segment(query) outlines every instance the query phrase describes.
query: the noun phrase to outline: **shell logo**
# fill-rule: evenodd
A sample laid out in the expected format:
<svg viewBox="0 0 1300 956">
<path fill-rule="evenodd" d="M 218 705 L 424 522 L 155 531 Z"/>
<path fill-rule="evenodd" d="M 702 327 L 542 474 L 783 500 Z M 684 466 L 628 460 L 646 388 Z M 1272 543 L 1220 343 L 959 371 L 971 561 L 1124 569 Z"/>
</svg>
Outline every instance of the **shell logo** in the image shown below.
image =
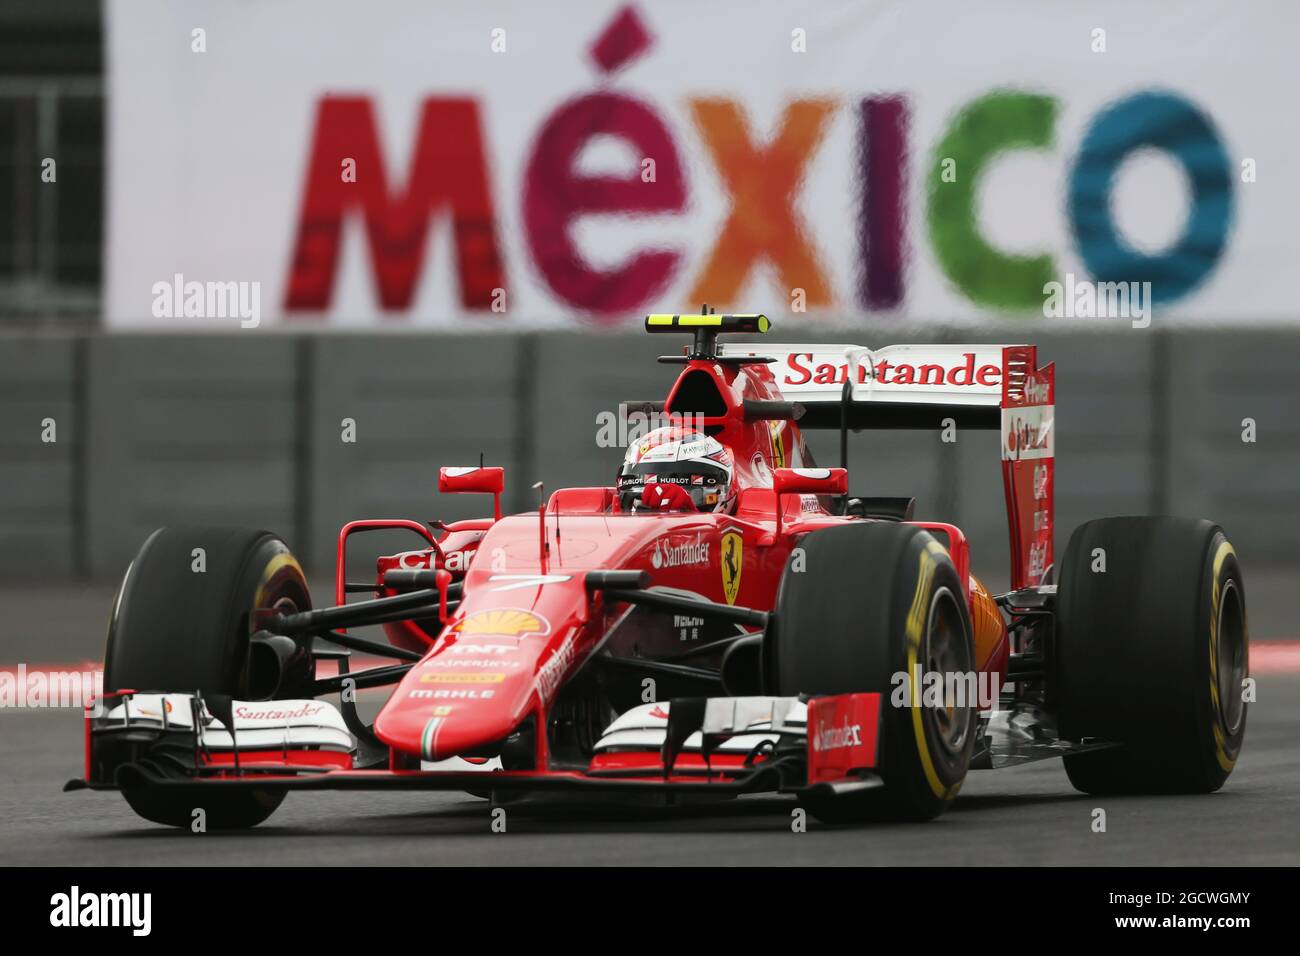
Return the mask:
<svg viewBox="0 0 1300 956">
<path fill-rule="evenodd" d="M 162 714 L 152 708 L 136 705 L 137 713 L 144 716 L 157 718 L 161 718 Z M 171 714 L 174 709 L 172 703 L 165 696 L 162 700 L 163 710 L 166 714 Z"/>
<path fill-rule="evenodd" d="M 466 636 L 477 636 L 486 635 L 520 637 L 548 634 L 551 630 L 549 622 L 545 617 L 534 612 L 520 609 L 507 608 L 475 611 L 457 622 L 451 628 L 454 633 Z"/>
</svg>

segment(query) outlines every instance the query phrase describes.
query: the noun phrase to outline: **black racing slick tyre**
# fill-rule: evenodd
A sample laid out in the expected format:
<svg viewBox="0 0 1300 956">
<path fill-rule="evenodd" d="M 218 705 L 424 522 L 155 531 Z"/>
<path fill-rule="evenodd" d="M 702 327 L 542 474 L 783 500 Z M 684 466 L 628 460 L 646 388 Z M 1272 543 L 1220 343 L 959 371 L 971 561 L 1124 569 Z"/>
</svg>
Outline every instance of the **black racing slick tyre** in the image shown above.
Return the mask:
<svg viewBox="0 0 1300 956">
<path fill-rule="evenodd" d="M 105 691 L 129 689 L 139 692 L 199 692 L 252 700 L 248 669 L 249 615 L 254 608 L 278 608 L 286 614 L 311 608 L 309 593 L 302 570 L 284 542 L 269 532 L 233 527 L 176 527 L 159 529 L 149 537 L 128 569 L 113 606 L 107 641 L 104 678 Z M 175 826 L 191 826 L 196 808 L 203 807 L 208 828 L 247 828 L 263 822 L 283 801 L 283 791 L 237 791 L 180 796 L 142 786 L 124 786 L 123 795 L 138 815 L 153 822 Z M 312 678 L 310 653 L 300 654 L 294 671 L 283 676 L 277 698 L 305 694 Z"/>
<path fill-rule="evenodd" d="M 1240 751 L 1245 731 L 1249 641 L 1243 580 L 1236 554 L 1220 527 L 1208 521 L 1168 517 L 1111 517 L 1088 522 L 1073 532 L 1059 574 L 1056 671 L 1060 736 L 1073 742 L 1095 737 L 1121 746 L 1063 758 L 1067 773 L 1074 788 L 1092 794 L 1213 792 L 1226 782 Z"/>
<path fill-rule="evenodd" d="M 929 532 L 915 526 L 888 522 L 862 522 L 815 531 L 803 538 L 785 567 L 764 649 L 764 680 L 770 692 L 782 696 L 878 692 L 882 698 L 877 770 L 884 787 L 849 794 L 809 791 L 805 802 L 814 817 L 833 824 L 877 820 L 929 820 L 949 806 L 965 779 L 977 734 L 977 701 L 928 707 L 905 693 L 894 694 L 901 674 L 975 672 L 972 629 L 963 585 L 945 548 Z"/>
</svg>

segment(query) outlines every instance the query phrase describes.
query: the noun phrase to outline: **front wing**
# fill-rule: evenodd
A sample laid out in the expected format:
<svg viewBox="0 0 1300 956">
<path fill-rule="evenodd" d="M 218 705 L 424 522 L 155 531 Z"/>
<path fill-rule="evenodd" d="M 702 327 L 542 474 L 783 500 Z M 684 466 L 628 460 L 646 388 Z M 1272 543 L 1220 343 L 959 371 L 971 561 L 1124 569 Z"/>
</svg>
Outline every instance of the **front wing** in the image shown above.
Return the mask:
<svg viewBox="0 0 1300 956">
<path fill-rule="evenodd" d="M 336 708 L 321 700 L 245 702 L 186 694 L 140 694 L 123 691 L 97 704 L 85 718 L 85 774 L 64 789 L 162 788 L 196 792 L 233 788 L 272 790 L 423 790 L 539 792 L 551 791 L 708 793 L 724 796 L 763 792 L 800 793 L 817 787 L 840 793 L 881 786 L 876 772 L 881 701 L 880 694 L 855 694 L 811 699 L 767 697 L 689 698 L 634 708 L 609 725 L 585 768 L 556 767 L 522 770 L 450 770 L 427 764 L 410 770 L 401 755 L 388 754 L 386 767 L 353 738 Z"/>
</svg>

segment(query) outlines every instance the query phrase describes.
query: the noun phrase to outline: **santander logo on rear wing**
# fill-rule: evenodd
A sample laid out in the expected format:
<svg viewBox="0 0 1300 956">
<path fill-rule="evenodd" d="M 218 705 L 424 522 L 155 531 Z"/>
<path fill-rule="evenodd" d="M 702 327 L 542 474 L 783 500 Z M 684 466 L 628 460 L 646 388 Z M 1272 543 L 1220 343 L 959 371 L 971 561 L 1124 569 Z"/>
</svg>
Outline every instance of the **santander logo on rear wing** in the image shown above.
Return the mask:
<svg viewBox="0 0 1300 956">
<path fill-rule="evenodd" d="M 1048 582 L 1053 560 L 1054 502 L 1054 365 L 1038 368 L 1036 345 L 949 344 L 894 345 L 876 349 L 847 344 L 783 345 L 729 343 L 719 348 L 719 356 L 765 356 L 776 360 L 768 366 L 785 399 L 816 409 L 842 403 L 845 382 L 852 382 L 852 402 L 882 408 L 881 422 L 917 406 L 948 406 L 959 419 L 961 409 L 988 409 L 992 418 L 980 415 L 980 427 L 998 428 L 1011 546 L 1013 590 Z M 942 422 L 948 408 L 939 408 L 931 419 L 910 418 L 908 428 L 914 420 Z M 1000 426 L 993 411 L 1000 408 Z"/>
<path fill-rule="evenodd" d="M 730 357 L 754 354 L 777 359 L 769 366 L 785 398 L 803 403 L 840 402 L 845 379 L 854 380 L 854 400 L 989 406 L 1000 404 L 1003 372 L 1003 346 L 946 344 L 926 345 L 893 345 L 874 350 L 857 345 L 770 345 L 762 342 L 744 346 L 730 343 L 719 348 L 719 354 Z"/>
</svg>

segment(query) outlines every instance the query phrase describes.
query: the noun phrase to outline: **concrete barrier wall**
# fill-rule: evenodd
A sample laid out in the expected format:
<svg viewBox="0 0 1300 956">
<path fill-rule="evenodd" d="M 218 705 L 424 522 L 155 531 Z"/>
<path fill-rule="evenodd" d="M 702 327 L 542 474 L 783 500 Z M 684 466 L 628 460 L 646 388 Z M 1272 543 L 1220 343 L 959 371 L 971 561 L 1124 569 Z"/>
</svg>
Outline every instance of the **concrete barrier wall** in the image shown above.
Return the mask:
<svg viewBox="0 0 1300 956">
<path fill-rule="evenodd" d="M 598 413 L 616 410 L 619 400 L 662 399 L 677 370 L 653 358 L 682 344 L 670 337 L 560 333 L 426 336 L 290 335 L 15 337 L 0 344 L 0 580 L 114 580 L 152 528 L 174 522 L 252 523 L 280 532 L 298 550 L 313 575 L 330 576 L 338 527 L 353 517 L 457 518 L 485 512 L 489 501 L 436 494 L 437 467 L 486 461 L 507 466 L 507 508 L 535 506 L 534 481 L 556 486 L 610 483 L 622 451 L 597 445 Z M 1229 530 L 1246 562 L 1294 562 L 1292 545 L 1300 530 L 1300 336 L 1273 332 L 1137 332 L 1035 334 L 1043 358 L 1058 366 L 1058 551 L 1076 524 L 1092 516 L 1153 511 L 1212 517 Z M 976 548 L 976 568 L 997 584 L 1005 579 L 1007 545 L 996 436 L 971 431 L 949 446 L 935 433 L 862 434 L 851 440 L 851 487 L 859 493 L 916 495 L 919 516 L 954 520 L 966 529 Z M 865 332 L 781 330 L 782 341 L 923 341 L 927 333 L 903 328 Z M 357 540 L 355 573 L 363 573 L 370 554 L 415 545 L 415 536 L 388 534 Z M 820 462 L 835 463 L 837 438 L 827 432 L 809 438 Z M 945 336 L 968 341 L 1009 341 L 1005 328 Z M 42 441 L 42 419 L 55 419 L 57 442 Z M 1255 421 L 1256 442 L 1242 442 L 1243 418 Z M 346 418 L 355 422 L 355 441 L 343 441 Z"/>
<path fill-rule="evenodd" d="M 257 525 L 272 528 L 294 528 L 297 430 L 295 344 L 292 339 L 133 337 L 97 337 L 90 340 L 86 377 L 85 534 L 83 544 L 87 569 L 94 579 L 119 576 L 145 537 L 157 526 L 178 522 Z"/>
<path fill-rule="evenodd" d="M 505 466 L 516 498 L 520 498 L 520 467 L 527 448 L 520 435 L 521 414 L 535 398 L 519 389 L 520 338 L 505 336 L 476 337 L 324 338 L 303 341 L 311 395 L 306 433 L 309 446 L 301 479 L 306 495 L 294 533 L 317 570 L 333 568 L 338 528 L 351 519 L 404 517 L 422 521 L 477 516 L 490 509 L 492 500 L 475 496 L 437 496 L 436 483 L 438 466 L 484 462 Z M 357 556 L 416 548 L 421 540 L 411 532 L 374 532 L 356 540 Z M 343 441 L 344 419 L 355 421 L 355 442 Z M 354 575 L 363 569 L 354 561 Z M 368 561 L 370 578 L 375 565 Z"/>
<path fill-rule="evenodd" d="M 1165 493 L 1170 511 L 1214 517 L 1234 537 L 1247 565 L 1254 552 L 1271 554 L 1275 559 L 1294 561 L 1300 518 L 1300 342 L 1293 336 L 1272 334 L 1243 337 L 1198 334 L 1169 339 L 1169 365 L 1177 372 L 1170 377 L 1168 409 L 1170 438 Z M 1257 441 L 1249 443 L 1242 440 L 1247 418 L 1255 424 Z"/>
</svg>

